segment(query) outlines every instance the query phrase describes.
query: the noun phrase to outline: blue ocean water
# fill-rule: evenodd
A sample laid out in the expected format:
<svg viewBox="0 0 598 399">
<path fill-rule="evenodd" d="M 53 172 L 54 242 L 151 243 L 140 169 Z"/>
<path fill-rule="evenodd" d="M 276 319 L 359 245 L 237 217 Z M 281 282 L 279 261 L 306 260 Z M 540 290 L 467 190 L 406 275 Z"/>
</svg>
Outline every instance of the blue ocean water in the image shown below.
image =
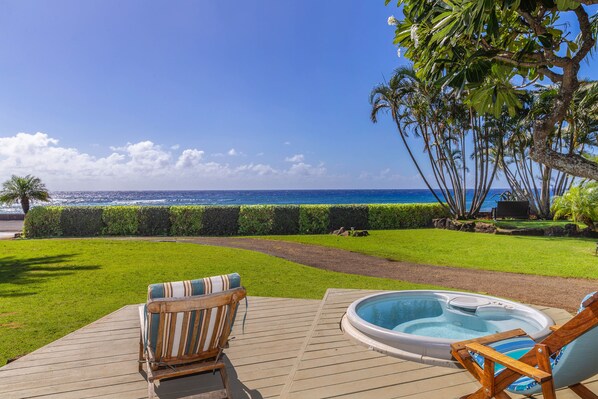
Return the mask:
<svg viewBox="0 0 598 399">
<path fill-rule="evenodd" d="M 210 190 L 200 191 L 59 191 L 51 193 L 52 205 L 79 206 L 100 205 L 104 206 L 117 205 L 238 205 L 265 204 L 363 204 L 386 203 L 431 203 L 436 201 L 434 197 L 427 189 L 352 189 L 348 190 L 237 190 L 214 191 Z M 496 194 L 500 194 L 505 189 L 492 189 L 489 194 L 482 210 L 488 211 L 495 205 Z M 0 213 L 7 213 L 20 212 L 20 207 L 16 205 L 10 207 L 0 206 Z"/>
</svg>

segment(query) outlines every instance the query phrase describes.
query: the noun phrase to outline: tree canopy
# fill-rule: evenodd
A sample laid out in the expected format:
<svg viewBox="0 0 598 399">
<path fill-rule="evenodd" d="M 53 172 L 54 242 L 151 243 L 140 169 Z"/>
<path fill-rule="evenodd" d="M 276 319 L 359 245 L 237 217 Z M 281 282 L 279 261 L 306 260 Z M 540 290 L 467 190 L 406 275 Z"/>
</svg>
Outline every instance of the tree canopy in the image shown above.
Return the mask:
<svg viewBox="0 0 598 399">
<path fill-rule="evenodd" d="M 30 206 L 30 202 L 34 200 L 47 202 L 51 199 L 48 191 L 46 187 L 39 178 L 31 175 L 23 177 L 12 175 L 10 179 L 6 181 L 2 184 L 2 189 L 0 192 L 0 202 L 10 205 L 16 203 L 20 203 L 24 213 L 28 213 Z"/>
<path fill-rule="evenodd" d="M 598 30 L 598 17 L 591 11 L 598 0 L 437 0 L 395 0 L 403 9 L 404 18 L 400 21 L 391 16 L 389 23 L 396 26 L 395 43 L 406 49 L 405 57 L 411 60 L 420 79 L 453 89 L 462 94 L 478 112 L 498 115 L 506 110 L 513 116 L 521 105 L 521 95 L 535 83 L 546 78 L 555 84 L 556 91 L 551 110 L 533 121 L 533 144 L 530 155 L 536 161 L 572 175 L 598 180 L 598 164 L 577 153 L 562 153 L 551 146 L 551 137 L 555 129 L 565 119 L 574 95 L 580 84 L 578 76 L 581 62 L 587 58 L 595 47 Z M 394 0 L 386 0 L 387 5 Z"/>
</svg>

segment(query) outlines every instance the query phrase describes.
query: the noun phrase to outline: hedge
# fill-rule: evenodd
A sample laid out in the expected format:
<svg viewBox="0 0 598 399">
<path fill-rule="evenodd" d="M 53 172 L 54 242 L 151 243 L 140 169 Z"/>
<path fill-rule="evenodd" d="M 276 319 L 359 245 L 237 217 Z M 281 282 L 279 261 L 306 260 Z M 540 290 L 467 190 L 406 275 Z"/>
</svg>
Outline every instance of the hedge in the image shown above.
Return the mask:
<svg viewBox="0 0 598 399">
<path fill-rule="evenodd" d="M 103 233 L 105 235 L 137 235 L 139 223 L 138 215 L 140 207 L 134 206 L 111 206 L 103 208 L 102 219 L 104 224 Z"/>
<path fill-rule="evenodd" d="M 106 235 L 181 236 L 216 236 L 284 234 L 325 234 L 341 227 L 361 229 L 391 229 L 429 227 L 433 218 L 448 217 L 447 209 L 438 204 L 375 204 L 371 205 L 263 205 L 237 206 L 182 206 L 162 207 L 142 206 L 72 207 L 33 207 L 25 217 L 25 235 L 30 238 L 70 236 L 76 237 Z"/>
<path fill-rule="evenodd" d="M 439 204 L 372 204 L 368 206 L 369 210 L 369 228 L 375 230 L 388 229 L 416 228 L 421 227 L 430 227 L 433 218 L 451 217 L 448 210 Z"/>
<path fill-rule="evenodd" d="M 169 207 L 163 206 L 148 206 L 146 207 L 140 207 L 138 211 L 138 234 L 142 236 L 166 236 L 170 234 L 171 227 L 170 212 Z"/>
<path fill-rule="evenodd" d="M 299 230 L 300 234 L 320 234 L 330 232 L 328 231 L 329 225 L 329 217 L 330 205 L 301 205 L 299 215 Z"/>
<path fill-rule="evenodd" d="M 250 205 L 240 207 L 238 223 L 239 223 L 239 228 L 238 233 L 241 235 L 266 235 L 271 233 L 274 222 L 274 205 Z"/>
<path fill-rule="evenodd" d="M 170 216 L 171 228 L 170 235 L 175 236 L 196 236 L 201 234 L 203 216 L 205 207 L 201 206 L 172 206 L 170 209 Z"/>
<path fill-rule="evenodd" d="M 29 210 L 24 219 L 24 235 L 29 238 L 54 237 L 62 236 L 61 219 L 62 207 L 49 206 L 47 207 L 34 207 Z"/>
<path fill-rule="evenodd" d="M 62 211 L 60 217 L 60 222 L 62 235 L 68 237 L 89 237 L 101 235 L 103 227 L 102 217 L 103 213 L 103 208 L 99 207 L 65 207 Z"/>
<path fill-rule="evenodd" d="M 344 227 L 348 229 L 352 227 L 356 229 L 369 229 L 368 216 L 368 205 L 331 205 L 329 213 L 329 221 L 328 230 L 331 231 Z"/>
<path fill-rule="evenodd" d="M 299 205 L 279 205 L 274 207 L 274 221 L 271 233 L 275 235 L 295 234 L 299 234 L 299 221 L 300 209 Z"/>
<path fill-rule="evenodd" d="M 238 222 L 240 210 L 240 206 L 206 206 L 203 214 L 201 235 L 216 236 L 230 236 L 238 234 L 239 227 Z"/>
</svg>

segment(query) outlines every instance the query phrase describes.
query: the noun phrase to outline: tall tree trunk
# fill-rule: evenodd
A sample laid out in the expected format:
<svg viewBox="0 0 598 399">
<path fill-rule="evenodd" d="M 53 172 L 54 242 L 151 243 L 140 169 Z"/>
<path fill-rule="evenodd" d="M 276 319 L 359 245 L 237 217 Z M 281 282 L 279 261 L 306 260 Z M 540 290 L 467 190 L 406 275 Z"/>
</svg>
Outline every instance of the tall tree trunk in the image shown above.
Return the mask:
<svg viewBox="0 0 598 399">
<path fill-rule="evenodd" d="M 21 197 L 20 202 L 23 210 L 25 214 L 27 214 L 30 208 L 30 202 L 28 197 Z"/>
</svg>

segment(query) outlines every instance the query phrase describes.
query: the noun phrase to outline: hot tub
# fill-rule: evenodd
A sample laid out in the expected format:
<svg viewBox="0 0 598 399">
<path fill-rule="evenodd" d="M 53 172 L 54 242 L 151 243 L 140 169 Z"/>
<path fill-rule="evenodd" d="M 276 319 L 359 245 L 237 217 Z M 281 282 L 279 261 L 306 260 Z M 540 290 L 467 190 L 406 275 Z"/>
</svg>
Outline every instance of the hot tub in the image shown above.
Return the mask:
<svg viewBox="0 0 598 399">
<path fill-rule="evenodd" d="M 355 341 L 379 352 L 411 361 L 448 367 L 458 367 L 458 363 L 451 358 L 450 347 L 451 343 L 515 329 L 521 327 L 533 340 L 540 340 L 549 334 L 554 321 L 543 313 L 528 306 L 495 297 L 461 292 L 442 291 L 414 290 L 375 294 L 358 300 L 350 305 L 341 323 L 344 332 Z"/>
</svg>

